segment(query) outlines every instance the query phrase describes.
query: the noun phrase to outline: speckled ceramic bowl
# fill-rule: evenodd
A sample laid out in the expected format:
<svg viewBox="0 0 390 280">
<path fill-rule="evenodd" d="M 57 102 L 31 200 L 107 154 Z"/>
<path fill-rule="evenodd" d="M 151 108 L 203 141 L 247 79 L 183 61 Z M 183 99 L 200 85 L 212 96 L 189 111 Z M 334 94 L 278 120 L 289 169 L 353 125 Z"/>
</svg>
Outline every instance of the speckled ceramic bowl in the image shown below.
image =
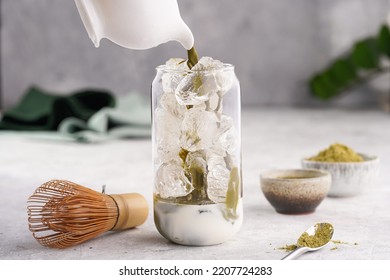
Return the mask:
<svg viewBox="0 0 390 280">
<path fill-rule="evenodd" d="M 337 197 L 345 197 L 358 195 L 371 187 L 374 183 L 379 171 L 379 158 L 375 156 L 371 156 L 363 154 L 358 154 L 363 157 L 364 161 L 362 162 L 341 163 L 325 162 L 319 162 L 303 159 L 301 163 L 303 168 L 312 168 L 327 171 L 332 175 L 332 184 L 328 196 Z"/>
<path fill-rule="evenodd" d="M 331 186 L 331 177 L 330 172 L 313 169 L 289 169 L 287 170 L 273 170 L 265 172 L 260 175 L 261 188 L 265 197 L 275 209 L 277 212 L 285 214 L 299 214 L 312 213 L 323 200 L 326 196 Z"/>
</svg>

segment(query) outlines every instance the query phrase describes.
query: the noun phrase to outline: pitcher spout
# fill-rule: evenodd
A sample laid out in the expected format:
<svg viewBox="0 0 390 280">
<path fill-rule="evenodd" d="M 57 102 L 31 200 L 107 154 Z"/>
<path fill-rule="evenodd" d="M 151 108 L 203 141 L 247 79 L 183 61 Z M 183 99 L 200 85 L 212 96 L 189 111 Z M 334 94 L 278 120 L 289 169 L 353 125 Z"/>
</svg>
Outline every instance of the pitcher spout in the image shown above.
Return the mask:
<svg viewBox="0 0 390 280">
<path fill-rule="evenodd" d="M 98 47 L 101 39 L 106 38 L 123 47 L 140 50 L 152 48 L 169 41 L 178 41 L 182 46 L 188 50 L 192 48 L 194 43 L 194 39 L 191 31 L 182 19 L 180 15 L 179 8 L 176 0 L 81 0 L 75 0 L 76 5 L 84 25 L 90 38 L 96 47 Z"/>
<path fill-rule="evenodd" d="M 96 48 L 100 46 L 100 41 L 103 37 L 103 34 L 102 25 L 97 14 L 93 4 L 90 0 L 75 0 L 76 5 L 83 23 L 86 29 L 90 39 L 91 39 Z"/>
<path fill-rule="evenodd" d="M 173 39 L 174 40 L 180 43 L 186 50 L 190 50 L 194 45 L 194 38 L 192 33 L 189 27 L 183 22 L 183 24 L 180 31 L 172 37 Z"/>
</svg>

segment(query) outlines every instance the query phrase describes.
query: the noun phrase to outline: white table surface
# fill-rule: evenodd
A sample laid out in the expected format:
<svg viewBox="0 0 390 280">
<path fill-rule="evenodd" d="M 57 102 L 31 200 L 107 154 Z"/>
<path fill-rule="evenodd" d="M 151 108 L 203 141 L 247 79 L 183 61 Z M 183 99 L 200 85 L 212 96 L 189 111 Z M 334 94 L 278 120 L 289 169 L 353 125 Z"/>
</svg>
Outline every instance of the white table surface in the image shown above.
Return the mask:
<svg viewBox="0 0 390 280">
<path fill-rule="evenodd" d="M 221 245 L 204 247 L 189 247 L 172 244 L 159 235 L 153 223 L 152 208 L 145 224 L 135 229 L 121 232 L 110 232 L 80 245 L 66 249 L 53 249 L 42 247 L 32 236 L 27 223 L 26 201 L 38 186 L 52 178 L 67 179 L 99 191 L 104 183 L 107 193 L 139 192 L 146 197 L 150 207 L 152 207 L 151 140 L 119 140 L 96 144 L 83 144 L 44 139 L 38 134 L 0 132 L 0 259 L 26 260 L 31 259 L 79 260 L 84 259 L 125 259 L 148 260 L 203 259 L 276 260 L 281 258 L 287 253 L 277 248 L 295 243 L 301 232 L 314 223 L 326 221 L 332 223 L 335 229 L 334 239 L 349 243 L 337 245 L 330 244 L 319 252 L 304 254 L 300 259 L 359 260 L 371 259 L 376 260 L 390 260 L 390 115 L 380 111 L 361 111 L 277 109 L 253 109 L 242 111 L 242 138 L 244 189 L 244 223 L 239 233 L 229 241 Z M 326 198 L 313 214 L 302 215 L 284 215 L 276 213 L 261 192 L 259 185 L 259 172 L 274 168 L 299 168 L 301 158 L 318 152 L 335 142 L 344 143 L 358 151 L 379 156 L 381 160 L 381 171 L 376 185 L 365 193 L 355 197 L 345 198 Z"/>
</svg>

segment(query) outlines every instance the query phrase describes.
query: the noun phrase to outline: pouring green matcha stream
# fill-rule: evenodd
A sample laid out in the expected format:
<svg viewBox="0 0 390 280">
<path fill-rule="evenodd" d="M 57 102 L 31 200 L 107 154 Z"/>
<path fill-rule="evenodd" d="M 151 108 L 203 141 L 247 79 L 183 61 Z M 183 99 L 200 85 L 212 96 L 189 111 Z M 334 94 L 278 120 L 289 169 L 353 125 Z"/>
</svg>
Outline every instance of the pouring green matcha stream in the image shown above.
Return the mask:
<svg viewBox="0 0 390 280">
<path fill-rule="evenodd" d="M 297 242 L 297 248 L 283 258 L 281 260 L 290 260 L 294 259 L 307 252 L 316 251 L 324 247 L 329 243 L 333 236 L 334 230 L 333 226 L 328 223 L 317 223 L 302 233 Z"/>
</svg>

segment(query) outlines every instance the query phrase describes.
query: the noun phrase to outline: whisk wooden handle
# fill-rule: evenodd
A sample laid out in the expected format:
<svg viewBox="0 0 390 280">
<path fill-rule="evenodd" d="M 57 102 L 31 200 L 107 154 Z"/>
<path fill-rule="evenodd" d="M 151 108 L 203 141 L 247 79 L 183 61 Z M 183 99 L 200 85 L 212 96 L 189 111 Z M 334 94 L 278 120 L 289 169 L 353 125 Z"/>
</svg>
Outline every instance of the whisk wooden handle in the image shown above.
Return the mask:
<svg viewBox="0 0 390 280">
<path fill-rule="evenodd" d="M 148 205 L 144 197 L 137 193 L 128 193 L 130 194 L 108 195 L 113 199 L 117 205 L 118 209 L 118 217 L 116 223 L 112 229 L 113 230 L 120 230 L 132 228 L 143 224 L 146 220 L 148 216 Z"/>
</svg>

